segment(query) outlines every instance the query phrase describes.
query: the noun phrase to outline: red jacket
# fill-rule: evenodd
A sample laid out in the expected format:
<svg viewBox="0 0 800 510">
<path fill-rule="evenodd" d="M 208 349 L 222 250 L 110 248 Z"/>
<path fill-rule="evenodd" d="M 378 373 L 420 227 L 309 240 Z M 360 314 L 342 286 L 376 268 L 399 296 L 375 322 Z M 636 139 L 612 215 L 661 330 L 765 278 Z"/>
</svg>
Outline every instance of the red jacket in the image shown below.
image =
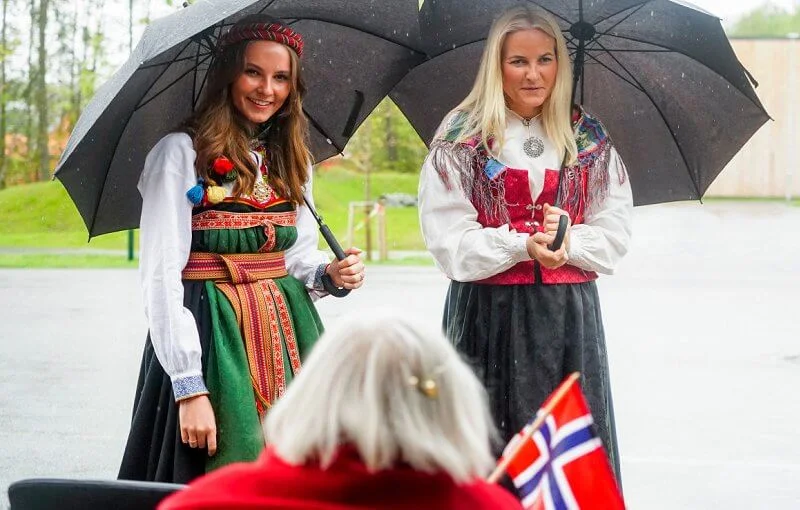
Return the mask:
<svg viewBox="0 0 800 510">
<path fill-rule="evenodd" d="M 370 474 L 354 450 L 346 449 L 341 452 L 330 467 L 324 471 L 317 465 L 291 466 L 267 449 L 256 462 L 233 464 L 197 479 L 185 490 L 171 495 L 161 503 L 158 510 L 217 509 L 293 509 L 342 510 L 350 509 L 431 510 L 465 509 L 521 510 L 521 504 L 503 488 L 480 481 L 459 486 L 446 474 L 426 474 L 404 466 Z"/>
</svg>

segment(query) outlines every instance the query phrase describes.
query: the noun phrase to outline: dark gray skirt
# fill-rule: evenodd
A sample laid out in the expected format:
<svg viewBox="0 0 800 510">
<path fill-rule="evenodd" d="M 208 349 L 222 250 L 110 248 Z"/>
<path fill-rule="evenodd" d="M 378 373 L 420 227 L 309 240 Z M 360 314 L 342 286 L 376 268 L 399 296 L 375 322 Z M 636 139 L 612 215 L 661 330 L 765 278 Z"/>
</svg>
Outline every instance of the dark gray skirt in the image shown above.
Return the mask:
<svg viewBox="0 0 800 510">
<path fill-rule="evenodd" d="M 157 359 L 148 333 L 143 355 L 134 402 L 131 427 L 118 474 L 118 479 L 175 483 L 187 483 L 206 473 L 207 450 L 191 447 L 182 443 L 179 424 L 179 410 L 174 398 L 171 380 Z M 202 281 L 184 281 L 184 305 L 193 312 L 199 329 L 202 352 L 202 363 L 204 376 L 211 337 L 211 316 Z"/>
<path fill-rule="evenodd" d="M 580 381 L 595 421 L 596 431 L 603 443 L 618 480 L 621 481 L 608 366 L 599 300 L 595 282 L 552 285 L 488 285 L 453 281 L 450 285 L 445 305 L 443 324 L 445 333 L 473 367 L 489 393 L 491 411 L 505 444 L 531 420 L 548 395 L 572 372 L 579 371 L 582 375 Z"/>
</svg>

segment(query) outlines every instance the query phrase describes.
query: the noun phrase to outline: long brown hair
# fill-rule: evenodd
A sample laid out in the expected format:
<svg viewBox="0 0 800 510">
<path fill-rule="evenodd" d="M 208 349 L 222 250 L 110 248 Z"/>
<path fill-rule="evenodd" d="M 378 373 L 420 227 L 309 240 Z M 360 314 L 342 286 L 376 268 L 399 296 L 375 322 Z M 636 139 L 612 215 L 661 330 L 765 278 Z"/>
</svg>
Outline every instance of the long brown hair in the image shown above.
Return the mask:
<svg viewBox="0 0 800 510">
<path fill-rule="evenodd" d="M 245 70 L 245 51 L 251 40 L 245 40 L 222 47 L 209 68 L 204 98 L 199 107 L 185 125 L 186 131 L 192 136 L 197 157 L 195 165 L 198 176 L 206 180 L 218 181 L 219 177 L 209 172 L 215 158 L 223 155 L 232 161 L 237 173 L 232 195 L 237 197 L 252 192 L 257 172 L 256 164 L 251 155 L 251 142 L 257 135 L 267 151 L 268 182 L 277 194 L 297 204 L 303 203 L 302 188 L 307 180 L 311 156 L 307 145 L 308 127 L 302 108 L 302 100 L 306 91 L 300 72 L 299 58 L 295 51 L 288 47 L 291 64 L 291 90 L 283 106 L 263 125 L 255 126 L 235 108 L 231 99 L 231 86 Z M 236 25 L 275 22 L 272 18 L 262 15 L 252 15 L 241 19 Z"/>
</svg>

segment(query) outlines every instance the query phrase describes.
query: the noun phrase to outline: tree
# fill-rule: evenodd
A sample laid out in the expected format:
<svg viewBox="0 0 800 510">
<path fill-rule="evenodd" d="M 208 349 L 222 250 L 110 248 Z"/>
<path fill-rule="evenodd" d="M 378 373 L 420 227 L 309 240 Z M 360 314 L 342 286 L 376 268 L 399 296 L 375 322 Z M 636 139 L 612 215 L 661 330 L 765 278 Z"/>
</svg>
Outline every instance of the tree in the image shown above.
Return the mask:
<svg viewBox="0 0 800 510">
<path fill-rule="evenodd" d="M 800 9 L 795 9 L 795 13 L 791 13 L 778 7 L 767 4 L 751 11 L 738 20 L 729 31 L 730 37 L 784 37 L 792 33 L 800 33 Z"/>
<path fill-rule="evenodd" d="M 0 189 L 5 188 L 6 160 L 6 145 L 5 141 L 7 129 L 7 121 L 6 104 L 7 100 L 6 87 L 6 59 L 9 52 L 7 50 L 7 22 L 8 6 L 9 0 L 2 0 L 2 22 L 0 25 Z"/>
<path fill-rule="evenodd" d="M 48 139 L 48 95 L 46 79 L 47 71 L 47 44 L 46 39 L 47 31 L 49 0 L 40 0 L 37 23 L 38 29 L 38 63 L 36 104 L 38 113 L 37 145 L 38 159 L 37 164 L 39 180 L 47 180 L 50 176 L 50 163 Z"/>
<path fill-rule="evenodd" d="M 33 94 L 34 88 L 34 84 L 38 71 L 34 65 L 33 58 L 35 45 L 34 44 L 36 21 L 36 0 L 29 0 L 29 8 L 30 18 L 28 38 L 27 69 L 27 75 L 28 79 L 23 93 L 23 97 L 25 105 L 25 129 L 26 157 L 31 161 L 35 151 L 34 114 L 33 116 L 34 102 Z"/>
<path fill-rule="evenodd" d="M 385 172 L 402 172 L 409 173 L 418 172 L 427 151 L 423 143 L 410 124 L 397 107 L 390 99 L 385 98 L 370 115 L 356 133 L 349 145 L 349 152 L 355 154 L 368 154 L 367 160 L 371 170 Z"/>
</svg>

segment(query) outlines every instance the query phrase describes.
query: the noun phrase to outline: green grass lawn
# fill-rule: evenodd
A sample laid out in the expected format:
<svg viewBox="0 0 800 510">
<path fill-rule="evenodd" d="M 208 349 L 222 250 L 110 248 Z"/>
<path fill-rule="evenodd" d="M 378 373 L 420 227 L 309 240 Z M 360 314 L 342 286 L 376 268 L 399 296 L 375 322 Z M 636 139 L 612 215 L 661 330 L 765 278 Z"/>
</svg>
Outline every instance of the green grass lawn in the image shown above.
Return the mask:
<svg viewBox="0 0 800 510">
<path fill-rule="evenodd" d="M 99 236 L 89 241 L 86 227 L 67 193 L 59 182 L 43 182 L 13 187 L 0 191 L 0 216 L 3 220 L 0 230 L 0 267 L 135 267 L 137 263 L 127 261 L 128 232 L 120 232 Z M 314 194 L 318 212 L 344 245 L 347 232 L 348 204 L 352 201 L 363 201 L 365 196 L 365 175 L 337 166 L 325 166 L 315 170 Z M 418 225 L 417 208 L 387 208 L 386 213 L 387 246 L 389 251 L 422 251 L 424 247 Z M 418 176 L 410 174 L 387 173 L 371 175 L 371 195 L 374 199 L 385 193 L 405 193 L 416 195 Z M 366 245 L 362 214 L 354 220 L 357 226 L 362 223 L 355 233 L 353 244 L 363 249 Z M 411 256 L 406 261 L 391 261 L 397 263 L 430 264 L 429 259 Z M 373 256 L 377 258 L 377 223 L 372 219 Z M 85 253 L 92 250 L 120 250 L 120 256 L 105 253 L 99 254 Z M 50 250 L 71 250 L 80 250 L 74 254 L 35 253 Z M 138 230 L 134 236 L 138 244 Z M 328 249 L 321 240 L 321 248 Z"/>
</svg>

